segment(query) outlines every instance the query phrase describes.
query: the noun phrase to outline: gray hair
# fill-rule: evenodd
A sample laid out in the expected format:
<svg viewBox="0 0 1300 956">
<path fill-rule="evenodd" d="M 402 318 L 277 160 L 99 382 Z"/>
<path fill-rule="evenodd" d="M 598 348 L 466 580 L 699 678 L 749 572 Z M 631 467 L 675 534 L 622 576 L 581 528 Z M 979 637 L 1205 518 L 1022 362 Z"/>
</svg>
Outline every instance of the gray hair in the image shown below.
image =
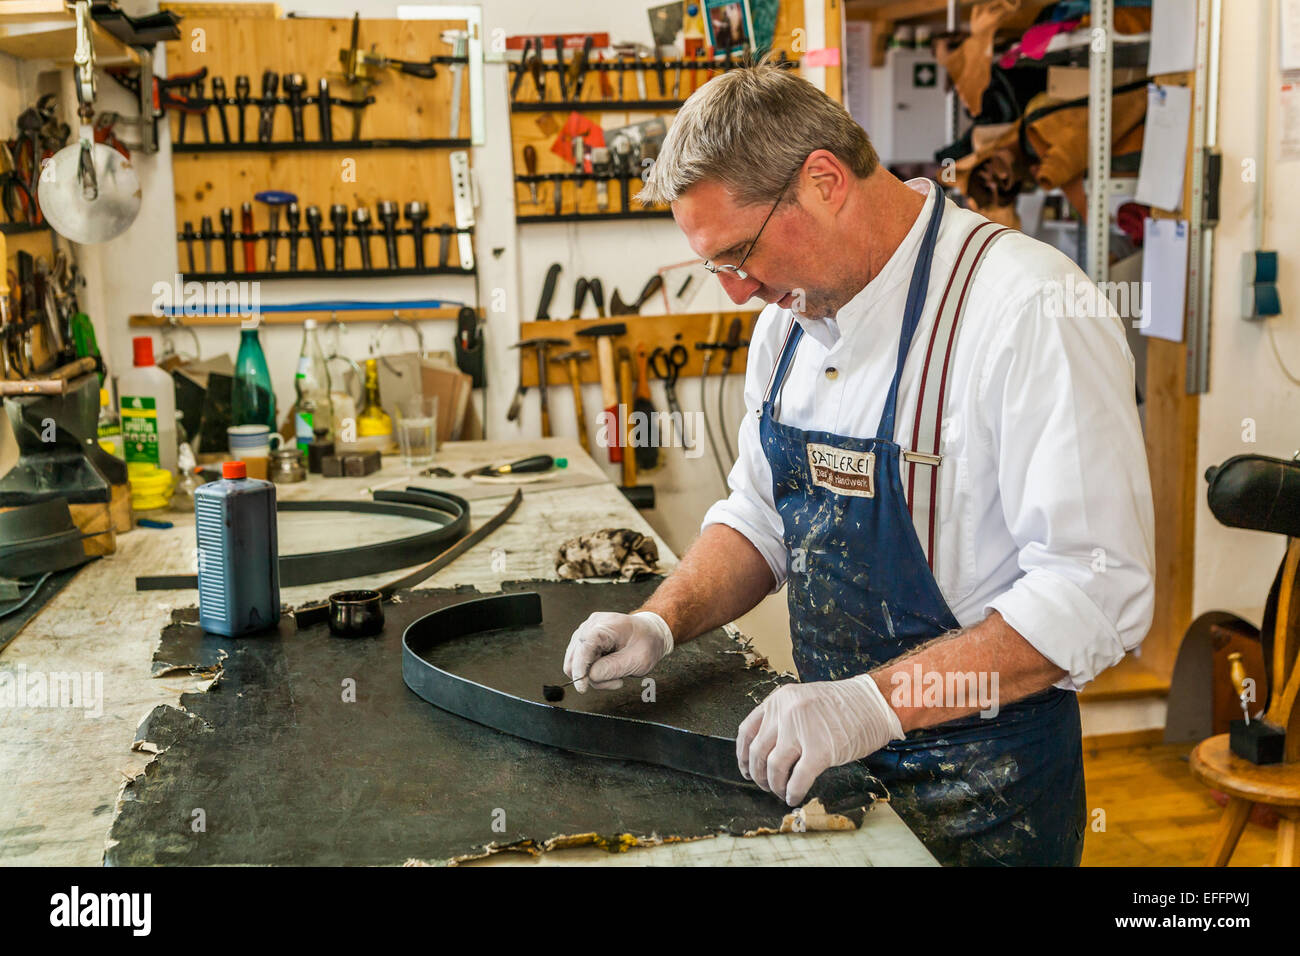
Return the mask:
<svg viewBox="0 0 1300 956">
<path fill-rule="evenodd" d="M 825 148 L 847 165 L 858 178 L 866 178 L 879 166 L 879 159 L 865 131 L 843 107 L 804 79 L 773 63 L 761 62 L 756 65 L 727 71 L 692 94 L 678 113 L 664 139 L 659 155 L 649 170 L 637 199 L 642 205 L 671 203 L 700 181 L 714 181 L 725 185 L 740 205 L 773 203 L 811 152 Z"/>
</svg>

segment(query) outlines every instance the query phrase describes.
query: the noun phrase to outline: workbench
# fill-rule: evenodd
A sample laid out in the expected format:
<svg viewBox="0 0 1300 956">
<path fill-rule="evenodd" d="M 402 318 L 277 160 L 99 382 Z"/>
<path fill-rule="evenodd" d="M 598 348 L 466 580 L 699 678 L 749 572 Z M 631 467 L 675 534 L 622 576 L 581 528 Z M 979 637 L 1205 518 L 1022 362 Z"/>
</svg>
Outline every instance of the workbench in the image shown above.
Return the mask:
<svg viewBox="0 0 1300 956">
<path fill-rule="evenodd" d="M 0 707 L 0 864 L 100 866 L 122 784 L 143 770 L 154 755 L 131 750 L 139 723 L 157 704 L 176 706 L 182 693 L 203 691 L 211 679 L 182 672 L 151 678 L 150 662 L 173 608 L 193 606 L 195 591 L 135 591 L 137 574 L 193 573 L 194 543 L 193 513 L 170 512 L 155 517 L 175 523 L 169 530 L 139 528 L 119 537 L 117 554 L 89 563 L 0 654 L 0 668 L 31 673 L 78 672 L 102 675 L 102 714 L 69 707 Z M 665 573 L 677 564 L 674 554 L 574 439 L 446 443 L 438 452 L 437 463 L 460 475 L 473 466 L 543 454 L 567 458 L 568 466 L 555 477 L 522 485 L 525 497 L 510 521 L 478 546 L 423 583 L 424 589 L 471 585 L 484 592 L 497 591 L 505 580 L 554 579 L 553 550 L 563 540 L 601 527 L 629 527 L 656 538 Z M 728 865 L 938 865 L 885 801 L 875 803 L 858 831 L 730 837 L 636 849 L 617 855 L 589 847 L 553 851 L 536 860 L 517 854 L 499 854 L 482 862 L 499 864 Z M 367 488 L 420 484 L 470 499 L 473 528 L 498 512 L 515 486 L 476 484 L 464 479 L 403 478 L 416 472 L 387 457 L 381 471 L 365 478 L 311 479 L 304 483 L 276 486 L 281 499 L 368 497 Z M 280 538 L 282 553 L 352 546 L 410 532 L 408 519 L 355 517 L 343 529 L 338 515 L 300 513 L 287 526 L 282 514 Z M 282 603 L 296 605 L 340 589 L 377 587 L 395 575 L 379 576 L 282 589 Z"/>
</svg>

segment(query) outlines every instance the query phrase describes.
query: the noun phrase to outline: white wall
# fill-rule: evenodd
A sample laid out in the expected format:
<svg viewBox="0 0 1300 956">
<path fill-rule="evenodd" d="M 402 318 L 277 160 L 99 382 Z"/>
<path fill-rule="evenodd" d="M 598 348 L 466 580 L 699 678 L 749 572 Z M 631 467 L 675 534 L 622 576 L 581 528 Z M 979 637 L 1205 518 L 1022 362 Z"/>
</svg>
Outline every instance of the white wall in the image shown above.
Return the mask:
<svg viewBox="0 0 1300 956">
<path fill-rule="evenodd" d="M 1240 319 L 1241 255 L 1254 246 L 1253 209 L 1255 184 L 1242 182 L 1243 161 L 1256 156 L 1257 57 L 1266 56 L 1271 60 L 1266 98 L 1269 105 L 1265 245 L 1279 252 L 1283 315 L 1271 320 L 1278 348 L 1293 374 L 1300 373 L 1300 327 L 1295 320 L 1300 304 L 1300 253 L 1295 225 L 1300 219 L 1300 197 L 1293 188 L 1300 162 L 1280 163 L 1280 121 L 1277 100 L 1279 82 L 1276 0 L 1244 0 L 1232 3 L 1223 20 L 1219 144 L 1223 154 L 1221 221 L 1217 230 L 1211 334 L 1211 390 L 1201 398 L 1198 449 L 1199 471 L 1231 456 L 1250 453 L 1289 458 L 1300 448 L 1300 387 L 1288 381 L 1273 354 L 1264 324 Z M 1286 543 L 1281 536 L 1226 528 L 1216 521 L 1206 506 L 1203 480 L 1198 483 L 1194 616 L 1213 609 L 1230 610 L 1259 624 L 1266 595 Z M 1245 419 L 1255 422 L 1255 442 L 1242 440 Z M 1263 8 L 1271 8 L 1265 21 Z"/>
</svg>

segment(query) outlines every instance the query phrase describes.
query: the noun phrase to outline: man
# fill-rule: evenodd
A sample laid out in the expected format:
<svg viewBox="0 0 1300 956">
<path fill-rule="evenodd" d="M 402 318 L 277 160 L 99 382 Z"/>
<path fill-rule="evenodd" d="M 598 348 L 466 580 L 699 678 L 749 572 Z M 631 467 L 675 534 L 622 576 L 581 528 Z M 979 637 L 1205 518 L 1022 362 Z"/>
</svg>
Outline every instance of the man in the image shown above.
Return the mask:
<svg viewBox="0 0 1300 956">
<path fill-rule="evenodd" d="M 1100 294 L 1092 316 L 1062 306 L 1061 289 L 1087 286 L 1085 275 L 1057 250 L 957 207 L 928 179 L 902 183 L 880 165 L 865 133 L 840 106 L 792 73 L 762 65 L 726 73 L 695 92 L 674 121 L 640 198 L 671 204 L 678 226 L 735 303 L 764 299 L 749 351 L 744 419 L 728 497 L 708 510 L 699 539 L 643 608 L 632 615 L 596 613 L 574 633 L 563 664 L 578 690 L 617 687 L 623 677 L 644 675 L 674 646 L 740 616 L 783 584 L 787 585 L 794 655 L 801 681 L 773 692 L 738 728 L 737 758 L 745 776 L 796 806 L 823 769 L 861 759 L 886 783 L 899 814 L 943 863 L 1075 865 L 1081 856 L 1085 812 L 1077 690 L 1140 644 L 1152 617 L 1153 514 L 1144 446 L 1134 400 L 1133 365 L 1119 317 Z"/>
</svg>

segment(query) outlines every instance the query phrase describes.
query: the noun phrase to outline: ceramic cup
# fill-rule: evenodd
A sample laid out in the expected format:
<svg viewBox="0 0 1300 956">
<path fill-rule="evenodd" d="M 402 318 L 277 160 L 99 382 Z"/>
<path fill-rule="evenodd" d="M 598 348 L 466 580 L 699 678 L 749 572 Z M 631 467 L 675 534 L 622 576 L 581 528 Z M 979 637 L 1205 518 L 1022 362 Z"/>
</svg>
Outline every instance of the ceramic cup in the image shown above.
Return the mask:
<svg viewBox="0 0 1300 956">
<path fill-rule="evenodd" d="M 278 433 L 272 432 L 267 425 L 248 424 L 227 427 L 229 453 L 236 459 L 245 459 L 251 457 L 269 458 L 272 452 L 280 447 L 282 439 Z"/>
</svg>

